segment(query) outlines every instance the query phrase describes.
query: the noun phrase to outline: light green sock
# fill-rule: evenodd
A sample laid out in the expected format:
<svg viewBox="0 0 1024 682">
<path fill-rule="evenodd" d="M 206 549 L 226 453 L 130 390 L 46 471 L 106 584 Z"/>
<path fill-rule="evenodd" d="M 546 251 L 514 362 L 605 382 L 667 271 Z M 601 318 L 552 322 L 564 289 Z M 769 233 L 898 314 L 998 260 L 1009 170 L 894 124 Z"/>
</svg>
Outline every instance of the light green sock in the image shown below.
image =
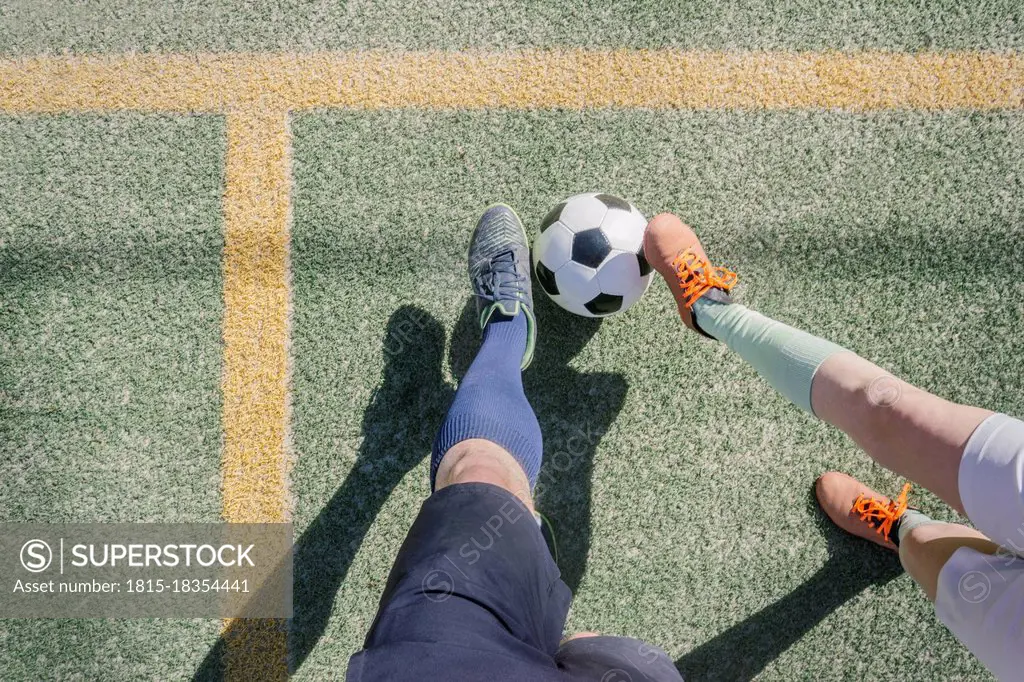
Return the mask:
<svg viewBox="0 0 1024 682">
<path fill-rule="evenodd" d="M 824 360 L 836 353 L 847 351 L 841 346 L 776 321 L 736 303 L 723 303 L 704 297 L 695 302 L 691 310 L 697 323 L 706 333 L 723 342 L 746 361 L 780 393 L 801 408 L 813 414 L 811 403 L 811 385 L 815 373 Z"/>
<path fill-rule="evenodd" d="M 915 509 L 907 509 L 899 520 L 898 532 L 897 533 L 898 545 L 910 531 L 919 526 L 932 524 L 945 523 L 940 521 L 937 521 Z"/>
</svg>

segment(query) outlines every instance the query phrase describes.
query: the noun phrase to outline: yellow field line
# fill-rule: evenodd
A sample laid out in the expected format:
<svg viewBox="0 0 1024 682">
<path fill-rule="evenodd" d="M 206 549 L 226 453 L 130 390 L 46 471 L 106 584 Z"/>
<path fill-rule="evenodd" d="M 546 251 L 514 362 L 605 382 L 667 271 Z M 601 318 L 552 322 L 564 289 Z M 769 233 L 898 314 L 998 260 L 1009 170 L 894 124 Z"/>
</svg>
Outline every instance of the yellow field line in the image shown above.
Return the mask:
<svg viewBox="0 0 1024 682">
<path fill-rule="evenodd" d="M 837 53 L 657 51 L 593 51 L 575 50 L 492 54 L 439 52 L 399 53 L 364 52 L 303 54 L 141 55 L 98 57 L 40 57 L 0 61 L 0 110 L 11 112 L 54 112 L 74 110 L 140 110 L 218 112 L 255 108 L 290 110 L 317 107 L 355 107 L 522 108 L 545 107 L 757 108 L 930 109 L 1016 109 L 1024 107 L 1024 57 L 1015 53 Z"/>
<path fill-rule="evenodd" d="M 237 523 L 276 523 L 290 520 L 288 478 L 291 461 L 288 444 L 289 239 L 290 137 L 286 111 L 255 111 L 228 114 L 224 218 L 224 322 L 222 502 L 224 520 Z M 226 671 L 230 679 L 286 679 L 286 628 L 281 620 L 230 620 L 225 622 Z"/>
</svg>

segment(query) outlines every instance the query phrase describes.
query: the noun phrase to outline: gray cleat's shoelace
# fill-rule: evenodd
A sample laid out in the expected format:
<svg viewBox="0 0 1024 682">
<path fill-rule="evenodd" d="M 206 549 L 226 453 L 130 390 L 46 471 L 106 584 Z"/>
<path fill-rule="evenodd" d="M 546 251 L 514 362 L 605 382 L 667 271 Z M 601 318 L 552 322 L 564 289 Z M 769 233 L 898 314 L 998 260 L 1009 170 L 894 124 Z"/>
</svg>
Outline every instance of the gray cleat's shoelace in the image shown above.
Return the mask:
<svg viewBox="0 0 1024 682">
<path fill-rule="evenodd" d="M 525 287 L 526 277 L 518 271 L 513 251 L 509 250 L 494 257 L 490 260 L 490 267 L 474 277 L 475 288 L 477 295 L 487 300 L 497 302 L 509 300 L 516 301 L 521 301 L 525 300 L 526 291 Z"/>
</svg>

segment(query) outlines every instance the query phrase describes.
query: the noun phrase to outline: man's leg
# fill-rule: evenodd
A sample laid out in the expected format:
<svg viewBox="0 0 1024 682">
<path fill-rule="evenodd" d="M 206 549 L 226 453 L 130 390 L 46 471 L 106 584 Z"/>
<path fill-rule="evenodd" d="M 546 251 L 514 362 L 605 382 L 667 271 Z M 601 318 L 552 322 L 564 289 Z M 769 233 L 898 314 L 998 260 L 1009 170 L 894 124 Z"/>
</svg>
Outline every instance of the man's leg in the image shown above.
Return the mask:
<svg viewBox="0 0 1024 682">
<path fill-rule="evenodd" d="M 469 272 L 477 302 L 483 341 L 474 362 L 463 379 L 435 441 L 431 462 L 432 494 L 423 505 L 397 557 L 362 651 L 351 659 L 348 677 L 352 681 L 480 679 L 561 679 L 555 659 L 571 597 L 549 553 L 533 513 L 531 491 L 541 464 L 542 444 L 538 422 L 523 392 L 520 373 L 532 357 L 535 333 L 529 275 L 529 252 L 525 232 L 511 208 L 500 206 L 487 209 L 473 234 L 469 252 Z"/>
<path fill-rule="evenodd" d="M 486 439 L 475 438 L 459 442 L 447 451 L 443 457 L 436 473 L 435 492 L 452 485 L 464 483 L 487 483 L 501 488 L 515 495 L 531 513 L 535 512 L 529 481 L 523 469 L 513 456 L 496 444 Z"/>
<path fill-rule="evenodd" d="M 450 476 L 453 468 L 463 477 L 467 467 L 480 468 L 487 457 L 472 454 L 500 451 L 513 456 L 519 488 L 525 499 L 533 488 L 539 473 L 543 451 L 543 441 L 538 421 L 524 393 L 520 364 L 526 350 L 528 321 L 525 312 L 511 318 L 496 312 L 486 324 L 480 349 L 459 386 L 452 404 L 434 442 L 431 463 L 431 482 L 435 490 L 442 488 L 440 474 L 446 474 L 445 484 L 451 484 Z"/>
<path fill-rule="evenodd" d="M 431 486 L 437 490 L 437 476 L 443 460 L 447 460 L 446 474 L 477 447 L 459 445 L 468 441 L 488 441 L 512 456 L 520 469 L 527 484 L 521 492 L 528 495 L 535 483 L 540 469 L 543 445 L 539 423 L 524 393 L 521 373 L 532 361 L 536 337 L 536 322 L 533 310 L 529 247 L 526 235 L 518 216 L 508 207 L 500 205 L 486 210 L 472 236 L 468 255 L 470 280 L 473 285 L 479 323 L 483 334 L 481 347 L 460 384 L 453 402 L 434 442 L 431 461 Z M 458 468 L 481 467 L 482 457 L 472 457 Z"/>
</svg>

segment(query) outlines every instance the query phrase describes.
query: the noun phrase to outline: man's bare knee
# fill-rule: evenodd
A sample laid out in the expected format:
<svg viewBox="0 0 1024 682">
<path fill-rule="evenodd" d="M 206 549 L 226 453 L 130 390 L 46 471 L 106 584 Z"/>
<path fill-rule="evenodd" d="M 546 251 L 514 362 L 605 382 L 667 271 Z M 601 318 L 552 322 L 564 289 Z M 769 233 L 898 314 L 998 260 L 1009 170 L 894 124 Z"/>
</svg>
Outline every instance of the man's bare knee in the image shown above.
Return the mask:
<svg viewBox="0 0 1024 682">
<path fill-rule="evenodd" d="M 500 487 L 518 497 L 533 512 L 533 505 L 529 482 L 521 466 L 505 449 L 490 441 L 483 439 L 469 439 L 456 444 L 445 454 L 438 468 L 435 481 L 435 490 L 439 490 L 450 485 L 475 482 L 486 483 Z"/>
</svg>

